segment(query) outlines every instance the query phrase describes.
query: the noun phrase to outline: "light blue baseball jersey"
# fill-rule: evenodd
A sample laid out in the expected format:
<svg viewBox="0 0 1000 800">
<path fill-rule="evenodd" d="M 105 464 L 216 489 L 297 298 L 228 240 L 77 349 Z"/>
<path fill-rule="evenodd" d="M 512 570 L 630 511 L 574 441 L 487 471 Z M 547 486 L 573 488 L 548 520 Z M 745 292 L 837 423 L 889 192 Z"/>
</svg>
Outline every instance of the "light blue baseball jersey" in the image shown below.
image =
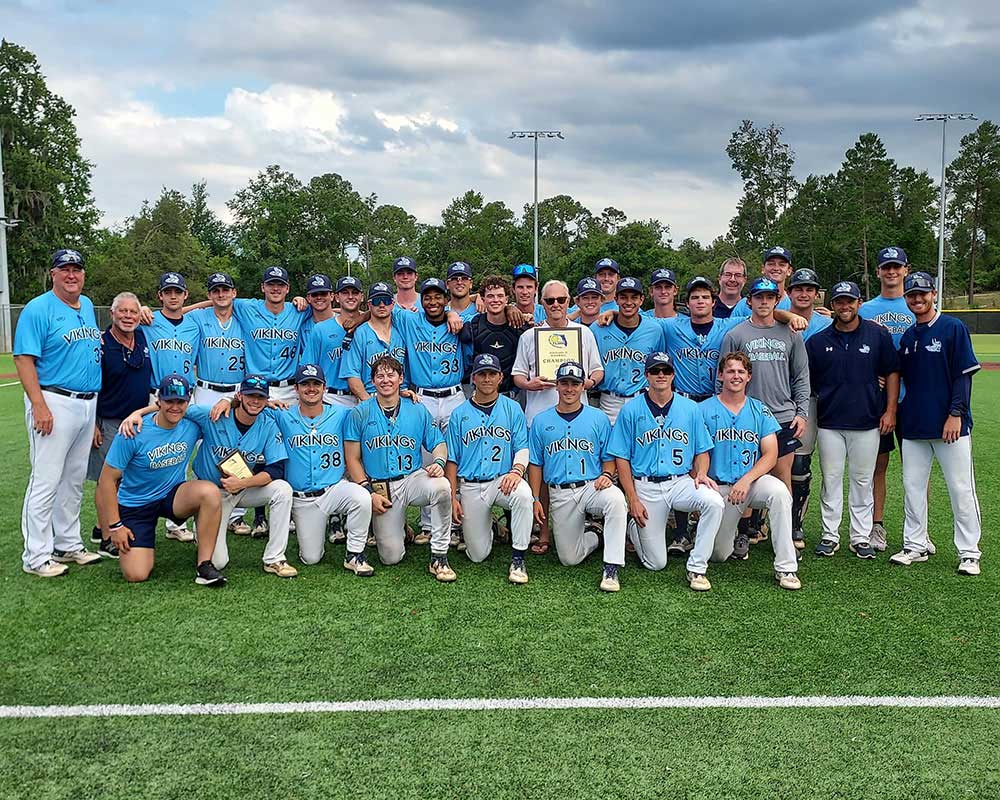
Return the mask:
<svg viewBox="0 0 1000 800">
<path fill-rule="evenodd" d="M 196 362 L 198 379 L 215 384 L 232 385 L 240 383 L 246 375 L 246 368 L 243 333 L 240 325 L 234 314 L 226 324 L 221 324 L 212 307 L 208 307 L 191 312 L 187 316 L 193 319 L 199 328 L 199 345 Z"/>
<path fill-rule="evenodd" d="M 333 317 L 316 325 L 305 344 L 301 359 L 301 364 L 317 364 L 323 370 L 328 388 L 342 390 L 348 389 L 346 378 L 340 376 L 341 361 L 345 352 L 345 339 L 347 333 L 337 318 Z"/>
<path fill-rule="evenodd" d="M 508 397 L 500 395 L 490 413 L 486 414 L 467 400 L 451 415 L 446 440 L 448 448 L 448 460 L 456 463 L 459 477 L 469 480 L 490 480 L 511 470 L 515 452 L 528 447 L 526 419 L 519 403 Z"/>
<path fill-rule="evenodd" d="M 324 404 L 321 412 L 315 419 L 302 415 L 300 406 L 295 406 L 284 411 L 273 409 L 265 410 L 273 419 L 281 432 L 288 458 L 285 471 L 285 479 L 297 493 L 321 490 L 340 482 L 344 478 L 345 470 L 343 449 L 344 431 L 351 409 Z"/>
<path fill-rule="evenodd" d="M 467 342 L 460 341 L 461 363 L 464 377 L 470 367 L 473 354 L 474 343 L 471 340 Z M 477 311 L 475 302 L 471 304 L 460 312 L 457 312 L 464 325 L 468 325 L 481 313 Z"/>
<path fill-rule="evenodd" d="M 713 319 L 709 333 L 702 335 L 694 330 L 690 317 L 679 315 L 675 317 L 658 319 L 664 335 L 666 351 L 674 362 L 675 374 L 673 388 L 678 391 L 693 395 L 711 395 L 715 393 L 715 383 L 722 342 L 727 332 L 741 322 L 742 318 Z"/>
<path fill-rule="evenodd" d="M 562 484 L 580 481 L 591 481 L 599 477 L 603 469 L 603 463 L 612 459 L 607 450 L 611 434 L 611 426 L 605 413 L 588 405 L 583 405 L 578 415 L 570 420 L 566 419 L 553 407 L 535 415 L 529 434 L 529 462 L 542 468 L 544 482 L 551 484 Z"/>
<path fill-rule="evenodd" d="M 272 416 L 262 413 L 245 433 L 241 433 L 235 422 L 234 411 L 214 422 L 209 419 L 210 406 L 191 404 L 185 417 L 198 425 L 201 431 L 203 442 L 195 458 L 193 468 L 197 477 L 220 485 L 221 477 L 217 465 L 235 450 L 239 451 L 250 468 L 254 470 L 265 465 L 278 463 L 288 458 L 281 433 Z"/>
<path fill-rule="evenodd" d="M 200 328 L 193 318 L 187 315 L 177 324 L 166 318 L 160 310 L 153 314 L 152 325 L 142 327 L 149 347 L 153 374 L 153 386 L 158 385 L 167 374 L 179 374 L 193 384 L 195 379 L 195 369 L 200 343 Z"/>
<path fill-rule="evenodd" d="M 705 424 L 714 444 L 710 457 L 709 476 L 718 483 L 733 484 L 745 475 L 759 459 L 761 454 L 760 444 L 764 437 L 779 432 L 780 425 L 766 406 L 758 400 L 748 396 L 739 414 L 734 414 L 715 396 L 704 401 L 698 406 Z"/>
<path fill-rule="evenodd" d="M 619 309 L 616 300 L 603 302 L 599 310 L 599 313 L 603 313 L 608 311 L 617 312 Z M 568 309 L 567 314 L 570 315 L 579 312 L 579 307 L 575 304 Z M 648 312 L 640 310 L 640 315 L 644 315 Z"/>
<path fill-rule="evenodd" d="M 458 336 L 450 332 L 446 321 L 436 324 L 430 321 L 422 310 L 416 313 L 410 313 L 394 307 L 392 315 L 393 328 L 399 328 L 404 340 L 408 359 L 409 380 L 415 387 L 427 389 L 439 389 L 452 387 L 460 383 L 463 375 L 463 358 Z"/>
<path fill-rule="evenodd" d="M 54 293 L 50 291 L 33 299 L 26 304 L 17 320 L 13 354 L 34 356 L 40 386 L 57 386 L 73 392 L 98 392 L 101 388 L 102 333 L 97 326 L 93 305 L 89 298 L 80 296 L 80 309 L 75 309 L 61 301 Z"/>
<path fill-rule="evenodd" d="M 360 442 L 361 448 L 361 457 L 367 476 L 373 480 L 384 480 L 410 474 L 422 466 L 422 449 L 431 451 L 444 440 L 439 430 L 434 426 L 432 417 L 424 406 L 406 399 L 401 399 L 398 413 L 395 419 L 390 420 L 378 404 L 377 397 L 371 397 L 350 411 L 344 430 L 344 440 Z"/>
<path fill-rule="evenodd" d="M 312 309 L 307 307 L 303 312 L 298 311 L 292 303 L 286 302 L 282 310 L 276 314 L 268 310 L 263 299 L 236 298 L 233 305 L 234 312 L 243 330 L 244 336 L 247 373 L 262 375 L 270 381 L 284 381 L 293 376 L 298 363 L 300 333 L 303 323 L 312 317 Z"/>
<path fill-rule="evenodd" d="M 404 366 L 404 377 L 403 388 L 407 385 L 408 364 L 406 344 L 400 329 L 395 323 L 391 325 L 389 343 L 383 342 L 367 322 L 356 329 L 349 349 L 342 353 L 343 357 L 340 364 L 339 377 L 346 383 L 348 378 L 355 377 L 363 381 L 366 391 L 372 395 L 375 391 L 371 375 L 371 366 L 381 355 L 390 355 Z"/>
<path fill-rule="evenodd" d="M 733 308 L 730 316 L 746 318 L 751 316 L 751 311 L 748 297 L 743 297 Z M 778 302 L 775 309 L 791 311 L 791 301 L 789 295 L 785 294 Z"/>
<path fill-rule="evenodd" d="M 665 345 L 662 326 L 656 321 L 640 317 L 639 325 L 633 329 L 622 329 L 615 320 L 605 327 L 593 322 L 589 327 L 594 335 L 604 366 L 605 374 L 599 389 L 624 396 L 634 396 L 649 385 L 645 375 L 645 360 L 648 353 L 662 351 Z"/>
<path fill-rule="evenodd" d="M 810 338 L 816 333 L 823 330 L 832 324 L 832 317 L 817 313 L 814 311 L 808 321 L 807 328 L 801 332 L 802 338 L 804 342 Z"/>
<path fill-rule="evenodd" d="M 890 299 L 879 296 L 861 304 L 859 314 L 862 318 L 871 320 L 888 329 L 892 337 L 894 346 L 899 349 L 900 340 L 904 332 L 916 323 L 916 316 L 909 310 L 904 297 Z"/>
<path fill-rule="evenodd" d="M 695 456 L 712 449 L 713 444 L 702 420 L 697 403 L 674 393 L 664 415 L 659 407 L 654 409 L 646 392 L 624 404 L 620 412 L 611 439 L 609 452 L 612 456 L 629 460 L 634 477 L 663 477 L 686 474 L 691 470 Z"/>
<path fill-rule="evenodd" d="M 545 322 L 546 318 L 545 310 L 544 305 L 536 302 L 534 308 L 533 317 L 536 325 Z"/>
<path fill-rule="evenodd" d="M 130 439 L 118 434 L 114 437 L 105 462 L 123 473 L 118 492 L 118 505 L 133 508 L 139 507 L 162 500 L 173 488 L 186 480 L 187 466 L 196 444 L 202 435 L 199 426 L 192 420 L 183 417 L 173 429 L 160 428 L 154 422 L 155 412 L 144 415 L 142 429 L 135 437 Z"/>
</svg>

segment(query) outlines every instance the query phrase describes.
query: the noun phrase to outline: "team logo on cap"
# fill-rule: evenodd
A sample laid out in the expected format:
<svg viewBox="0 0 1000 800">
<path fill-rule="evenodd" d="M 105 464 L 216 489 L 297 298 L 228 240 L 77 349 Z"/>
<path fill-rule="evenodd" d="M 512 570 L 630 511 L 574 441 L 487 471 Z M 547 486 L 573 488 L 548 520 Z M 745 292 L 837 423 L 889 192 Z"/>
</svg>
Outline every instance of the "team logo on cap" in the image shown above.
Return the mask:
<svg viewBox="0 0 1000 800">
<path fill-rule="evenodd" d="M 302 372 L 303 375 L 309 377 L 314 377 L 318 376 L 318 372 L 316 367 L 310 364 L 303 367 Z"/>
<path fill-rule="evenodd" d="M 396 260 L 396 264 L 399 266 L 411 266 L 412 262 L 410 258 L 406 257 L 402 257 Z"/>
<path fill-rule="evenodd" d="M 373 293 L 384 292 L 389 293 L 390 291 L 389 287 L 386 283 L 378 282 L 373 284 L 370 291 Z"/>
<path fill-rule="evenodd" d="M 326 283 L 324 279 L 320 276 L 316 276 L 311 280 L 311 285 L 316 286 L 322 286 Z"/>
<path fill-rule="evenodd" d="M 612 266 L 614 262 L 608 258 L 601 258 L 597 263 L 599 267 L 608 266 Z"/>
<path fill-rule="evenodd" d="M 850 284 L 846 282 L 841 282 L 834 287 L 834 292 L 851 292 L 852 288 Z"/>
<path fill-rule="evenodd" d="M 899 252 L 895 247 L 891 247 L 886 249 L 884 252 L 884 257 L 889 258 L 899 258 Z"/>
<path fill-rule="evenodd" d="M 619 283 L 619 288 L 636 288 L 637 282 L 632 278 L 625 278 Z"/>
<path fill-rule="evenodd" d="M 57 259 L 57 263 L 82 263 L 82 259 L 79 253 L 73 250 L 66 250 L 59 255 Z"/>
<path fill-rule="evenodd" d="M 180 276 L 174 273 L 169 273 L 163 277 L 163 283 L 168 284 L 180 284 Z"/>
<path fill-rule="evenodd" d="M 210 282 L 223 282 L 227 280 L 226 276 L 220 273 L 214 273 L 209 277 Z"/>
<path fill-rule="evenodd" d="M 283 273 L 281 269 L 277 267 L 273 267 L 269 269 L 267 274 L 272 277 L 283 277 Z"/>
</svg>

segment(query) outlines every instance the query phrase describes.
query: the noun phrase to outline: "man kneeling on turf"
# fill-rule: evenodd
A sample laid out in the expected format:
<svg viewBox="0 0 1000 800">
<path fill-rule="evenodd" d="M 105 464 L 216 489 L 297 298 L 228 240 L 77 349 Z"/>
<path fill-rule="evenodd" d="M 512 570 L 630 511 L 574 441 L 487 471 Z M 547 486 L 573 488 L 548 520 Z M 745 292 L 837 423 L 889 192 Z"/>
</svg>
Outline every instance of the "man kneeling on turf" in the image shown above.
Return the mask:
<svg viewBox="0 0 1000 800">
<path fill-rule="evenodd" d="M 191 397 L 191 387 L 183 376 L 172 374 L 164 377 L 158 388 L 158 410 L 145 418 L 143 429 L 133 438 L 116 435 L 99 478 L 96 496 L 105 537 L 109 536 L 120 552 L 119 564 L 124 578 L 130 582 L 146 581 L 153 570 L 155 530 L 160 517 L 180 523 L 194 514 L 198 528 L 196 584 L 221 587 L 227 580 L 210 561 L 222 517 L 219 491 L 211 482 L 200 480 L 185 481 L 187 467 L 193 448 L 202 435 L 197 425 L 184 417 Z"/>
<path fill-rule="evenodd" d="M 185 417 L 198 426 L 203 440 L 193 464 L 195 475 L 216 485 L 221 493 L 222 517 L 227 521 L 235 508 L 270 508 L 268 539 L 262 558 L 264 571 L 282 578 L 295 578 L 298 571 L 286 561 L 292 502 L 292 488 L 284 479 L 287 454 L 280 431 L 272 418 L 262 414 L 267 404 L 269 391 L 268 381 L 263 375 L 249 375 L 244 378 L 233 400 L 220 399 L 215 415 L 207 405 L 189 405 Z M 226 538 L 227 526 L 223 525 L 218 534 L 212 560 L 217 568 L 225 568 L 230 560 Z M 142 429 L 141 411 L 122 422 L 121 431 L 127 435 L 133 425 L 137 431 Z M 237 454 L 248 471 L 246 475 L 236 474 L 237 469 L 222 466 Z M 227 414 L 231 401 L 234 412 Z"/>
<path fill-rule="evenodd" d="M 741 519 L 747 508 L 768 509 L 774 558 L 775 577 L 782 588 L 793 590 L 802 587 L 796 573 L 797 559 L 791 532 L 791 494 L 783 481 L 770 474 L 778 457 L 777 433 L 781 427 L 767 407 L 757 399 L 747 396 L 746 389 L 753 373 L 750 359 L 741 351 L 724 355 L 719 375 L 722 382 L 722 393 L 701 403 L 699 408 L 714 445 L 710 456 L 709 475 L 728 502 L 715 537 L 698 537 L 689 557 L 688 568 L 691 573 L 701 573 L 701 585 L 690 584 L 693 589 L 707 590 L 711 587 L 704 576 L 708 561 L 725 561 L 732 555 L 738 526 L 747 524 L 748 520 Z"/>
<path fill-rule="evenodd" d="M 451 492 L 450 485 L 444 475 L 447 453 L 446 445 L 430 414 L 423 405 L 400 397 L 400 389 L 403 379 L 403 367 L 394 357 L 385 354 L 375 359 L 371 368 L 375 394 L 351 411 L 344 432 L 344 448 L 348 473 L 352 480 L 372 494 L 373 530 L 380 559 L 383 564 L 398 564 L 404 556 L 405 516 L 408 506 L 431 507 L 431 560 L 428 571 L 440 582 L 454 582 L 457 576 L 449 564 Z M 422 448 L 431 453 L 432 462 L 422 468 Z"/>
</svg>

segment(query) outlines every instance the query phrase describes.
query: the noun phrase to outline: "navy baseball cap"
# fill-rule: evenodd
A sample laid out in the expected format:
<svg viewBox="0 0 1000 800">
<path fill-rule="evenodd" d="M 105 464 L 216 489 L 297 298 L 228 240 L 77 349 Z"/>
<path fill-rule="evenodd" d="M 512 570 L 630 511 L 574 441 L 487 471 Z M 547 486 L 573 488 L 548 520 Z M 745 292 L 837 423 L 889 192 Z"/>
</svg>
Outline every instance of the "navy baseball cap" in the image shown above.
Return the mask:
<svg viewBox="0 0 1000 800">
<path fill-rule="evenodd" d="M 904 266 L 908 264 L 907 256 L 904 250 L 898 247 L 893 246 L 881 249 L 878 254 L 878 267 L 881 268 L 888 264 L 896 264 Z"/>
<path fill-rule="evenodd" d="M 767 293 L 778 294 L 778 285 L 773 281 L 765 277 L 758 277 L 751 285 L 749 291 L 750 296 L 762 293 Z"/>
<path fill-rule="evenodd" d="M 285 269 L 279 266 L 269 266 L 263 272 L 262 279 L 262 283 L 277 282 L 283 283 L 286 285 L 290 285 L 288 273 Z"/>
<path fill-rule="evenodd" d="M 186 282 L 183 276 L 175 272 L 166 272 L 161 275 L 159 281 L 159 290 L 163 290 L 169 288 L 177 288 L 183 290 L 187 290 Z"/>
<path fill-rule="evenodd" d="M 364 291 L 360 280 L 353 276 L 344 276 L 337 280 L 336 291 L 340 292 L 345 289 L 352 288 L 360 292 Z"/>
<path fill-rule="evenodd" d="M 396 258 L 393 262 L 393 274 L 407 270 L 416 272 L 416 262 L 411 258 L 407 256 L 403 256 Z"/>
<path fill-rule="evenodd" d="M 190 400 L 191 396 L 191 387 L 187 379 L 177 373 L 173 373 L 165 376 L 158 385 L 158 397 L 162 399 L 179 399 Z"/>
<path fill-rule="evenodd" d="M 672 359 L 666 352 L 659 351 L 650 353 L 646 358 L 645 363 L 645 371 L 648 372 L 651 368 L 658 367 L 665 367 L 674 373 L 674 367 Z"/>
<path fill-rule="evenodd" d="M 594 269 L 595 274 L 602 269 L 610 269 L 617 273 L 620 273 L 620 265 L 613 259 L 605 257 L 595 262 Z"/>
<path fill-rule="evenodd" d="M 421 284 L 419 292 L 422 296 L 425 292 L 434 290 L 439 291 L 447 296 L 449 293 L 445 283 L 438 278 L 433 277 L 425 279 Z"/>
<path fill-rule="evenodd" d="M 616 294 L 626 291 L 634 292 L 639 294 L 643 294 L 643 289 L 641 281 L 633 277 L 626 277 L 619 280 L 616 285 Z"/>
<path fill-rule="evenodd" d="M 575 295 L 577 298 L 587 294 L 597 294 L 603 296 L 603 292 L 598 282 L 592 277 L 587 277 L 580 280 L 577 285 Z"/>
<path fill-rule="evenodd" d="M 765 262 L 771 258 L 775 257 L 782 258 L 791 264 L 792 260 L 791 254 L 789 250 L 781 246 L 774 246 L 764 251 L 763 256 L 763 262 Z"/>
<path fill-rule="evenodd" d="M 210 291 L 217 287 L 236 288 L 232 277 L 225 273 L 217 272 L 209 275 L 207 282 L 207 289 Z"/>
<path fill-rule="evenodd" d="M 515 280 L 520 277 L 529 277 L 537 281 L 537 270 L 532 264 L 522 263 L 515 266 L 512 271 L 512 276 Z"/>
<path fill-rule="evenodd" d="M 934 279 L 926 272 L 919 271 L 909 274 L 904 281 L 904 294 L 908 294 L 916 292 L 922 293 L 936 291 L 936 285 Z"/>
<path fill-rule="evenodd" d="M 676 286 L 677 285 L 676 274 L 674 270 L 667 268 L 661 268 L 653 271 L 651 275 L 650 284 L 651 286 L 659 283 L 666 282 Z"/>
<path fill-rule="evenodd" d="M 471 374 L 474 375 L 480 372 L 491 371 L 502 373 L 501 365 L 499 360 L 496 356 L 486 353 L 482 353 L 475 357 L 471 371 Z"/>
<path fill-rule="evenodd" d="M 331 280 L 326 274 L 315 274 L 310 277 L 307 282 L 307 295 L 315 293 L 326 292 L 333 292 L 333 285 Z"/>
<path fill-rule="evenodd" d="M 472 278 L 472 268 L 467 262 L 457 261 L 448 266 L 446 274 L 448 279 L 455 277 L 466 277 L 470 279 Z"/>
<path fill-rule="evenodd" d="M 841 297 L 849 297 L 853 299 L 860 299 L 861 293 L 857 283 L 850 281 L 838 281 L 832 288 L 830 292 L 830 299 L 834 300 Z"/>
<path fill-rule="evenodd" d="M 557 369 L 555 377 L 557 381 L 562 380 L 571 380 L 583 383 L 585 379 L 585 374 L 582 366 L 579 362 L 573 361 L 565 361 Z"/>
<path fill-rule="evenodd" d="M 368 299 L 370 300 L 380 296 L 388 297 L 388 298 L 393 299 L 393 293 L 389 285 L 383 282 L 377 282 L 372 284 L 368 292 Z"/>
<path fill-rule="evenodd" d="M 51 268 L 60 268 L 73 265 L 83 268 L 84 264 L 83 258 L 78 251 L 71 249 L 59 249 L 53 253 L 51 261 Z"/>
<path fill-rule="evenodd" d="M 246 376 L 240 384 L 239 390 L 239 394 L 244 395 L 255 395 L 265 397 L 269 397 L 269 385 L 267 379 L 261 375 L 252 374 Z"/>
<path fill-rule="evenodd" d="M 813 270 L 808 268 L 803 268 L 795 271 L 789 280 L 788 288 L 793 288 L 797 286 L 813 286 L 817 288 L 821 288 L 817 273 Z"/>
<path fill-rule="evenodd" d="M 318 381 L 326 385 L 325 375 L 321 367 L 316 364 L 309 363 L 299 365 L 294 375 L 293 382 L 296 385 L 309 381 Z"/>
<path fill-rule="evenodd" d="M 715 288 L 711 280 L 703 276 L 696 276 L 687 282 L 685 290 L 688 295 L 693 289 L 701 287 L 709 289 L 713 293 L 715 292 Z"/>
</svg>

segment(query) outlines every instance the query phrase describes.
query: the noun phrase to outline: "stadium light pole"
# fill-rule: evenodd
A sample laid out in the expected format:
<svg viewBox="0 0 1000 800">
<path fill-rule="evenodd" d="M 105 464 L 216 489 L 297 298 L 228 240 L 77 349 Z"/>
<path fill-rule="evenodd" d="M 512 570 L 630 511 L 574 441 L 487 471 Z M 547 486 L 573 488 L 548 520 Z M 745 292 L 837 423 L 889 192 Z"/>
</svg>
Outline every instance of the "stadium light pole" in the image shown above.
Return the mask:
<svg viewBox="0 0 1000 800">
<path fill-rule="evenodd" d="M 11 305 L 9 285 L 6 239 L 7 229 L 15 227 L 20 220 L 7 219 L 5 208 L 3 160 L 2 155 L 3 132 L 0 128 L 0 352 L 12 352 L 12 340 Z"/>
<path fill-rule="evenodd" d="M 942 125 L 942 160 L 939 211 L 938 254 L 937 289 L 938 297 L 938 310 L 944 310 L 945 295 L 944 291 L 945 281 L 944 248 L 946 197 L 946 128 L 948 120 L 961 121 L 978 121 L 977 117 L 970 113 L 925 113 L 917 116 L 914 121 L 923 122 L 933 122 L 940 121 Z"/>
<path fill-rule="evenodd" d="M 512 131 L 508 138 L 532 138 L 534 142 L 534 265 L 536 272 L 540 273 L 539 260 L 538 217 L 538 138 L 553 138 L 564 139 L 562 132 L 557 130 L 531 130 L 529 131 Z"/>
</svg>

